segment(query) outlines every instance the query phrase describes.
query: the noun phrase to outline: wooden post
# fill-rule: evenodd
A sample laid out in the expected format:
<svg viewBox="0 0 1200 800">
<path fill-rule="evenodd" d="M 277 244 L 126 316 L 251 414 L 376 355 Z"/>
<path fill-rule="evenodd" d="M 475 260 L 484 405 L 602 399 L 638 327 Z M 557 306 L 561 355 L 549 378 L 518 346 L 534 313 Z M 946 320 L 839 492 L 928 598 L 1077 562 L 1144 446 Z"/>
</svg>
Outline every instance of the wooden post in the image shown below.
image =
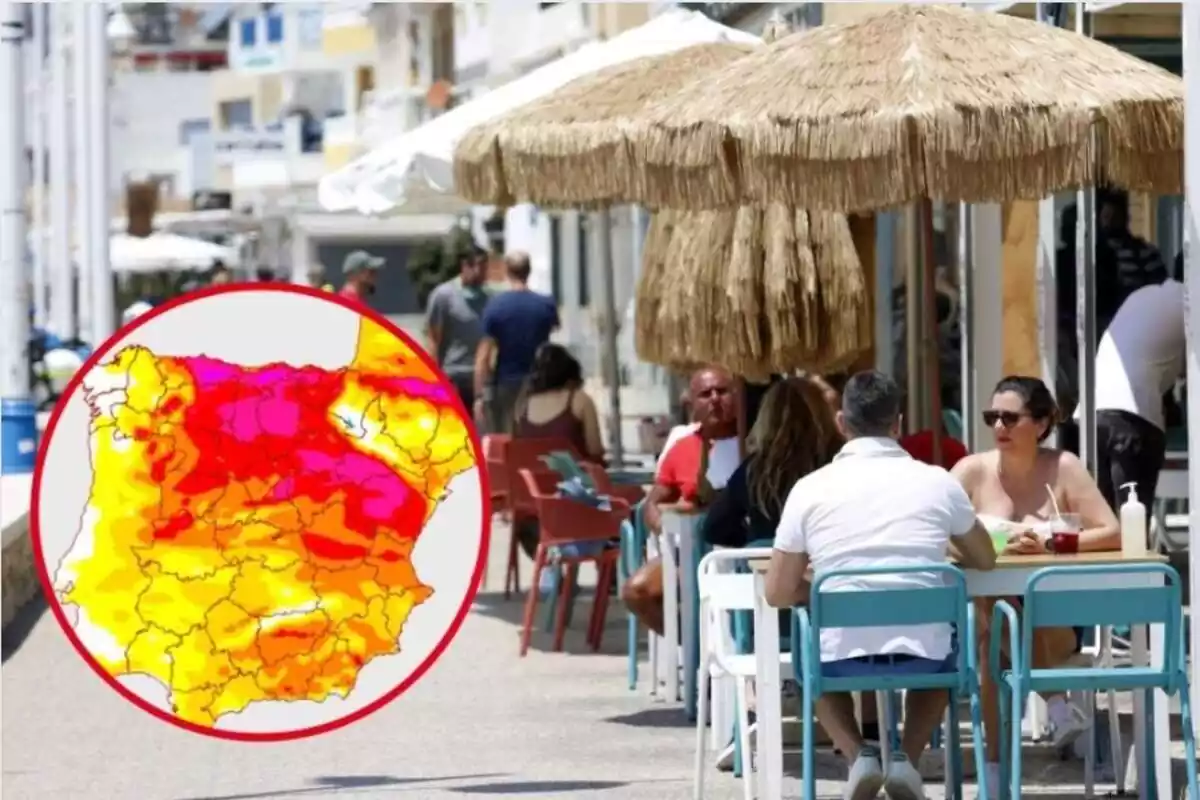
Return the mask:
<svg viewBox="0 0 1200 800">
<path fill-rule="evenodd" d="M 881 301 L 877 296 L 876 272 L 877 268 L 877 234 L 875 213 L 865 215 L 850 215 L 849 220 L 852 239 L 863 269 L 869 303 L 872 334 L 871 346 L 853 364 L 850 368 L 851 373 L 875 368 L 876 349 L 874 321 L 877 305 Z M 889 303 L 891 297 L 884 297 L 882 302 Z"/>
<path fill-rule="evenodd" d="M 1039 202 L 1022 200 L 1005 204 L 1002 211 L 1003 359 L 1003 374 L 1037 376 L 1041 373 L 1038 331 L 1037 254 L 1039 232 Z"/>
</svg>

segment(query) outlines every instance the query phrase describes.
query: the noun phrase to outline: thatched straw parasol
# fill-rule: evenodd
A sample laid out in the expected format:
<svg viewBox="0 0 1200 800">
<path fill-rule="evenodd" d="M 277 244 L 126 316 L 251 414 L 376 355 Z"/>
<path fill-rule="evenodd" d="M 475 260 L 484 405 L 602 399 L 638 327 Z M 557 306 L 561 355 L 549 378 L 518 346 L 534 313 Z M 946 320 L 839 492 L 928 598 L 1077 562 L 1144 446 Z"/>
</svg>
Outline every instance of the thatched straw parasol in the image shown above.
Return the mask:
<svg viewBox="0 0 1200 800">
<path fill-rule="evenodd" d="M 460 141 L 455 149 L 454 174 L 456 191 L 469 201 L 498 206 L 511 205 L 518 201 L 553 207 L 598 207 L 617 203 L 637 190 L 624 180 L 632 174 L 624 145 L 623 126 L 647 106 L 669 97 L 699 76 L 721 70 L 759 47 L 753 44 L 711 43 L 691 46 L 668 54 L 642 58 L 608 68 L 576 80 L 544 98 L 472 129 Z"/>
<path fill-rule="evenodd" d="M 980 203 L 1042 197 L 1053 192 L 1103 182 L 1163 194 L 1180 192 L 1183 142 L 1183 85 L 1180 78 L 1109 46 L 1074 33 L 1008 15 L 976 12 L 953 5 L 904 5 L 848 24 L 823 26 L 782 39 L 688 85 L 623 127 L 645 190 L 624 199 L 655 207 L 702 209 L 779 202 L 800 207 L 857 210 L 895 206 L 926 198 Z M 585 181 L 594 181 L 596 170 L 584 168 Z"/>
<path fill-rule="evenodd" d="M 872 318 L 865 277 L 845 216 L 829 213 L 812 214 L 775 205 L 763 211 L 751 208 L 697 212 L 659 212 L 653 217 L 644 250 L 642 273 L 635 300 L 635 343 L 641 360 L 682 369 L 705 363 L 718 363 L 753 381 L 800 368 L 821 372 L 841 368 L 859 357 L 870 346 Z"/>
</svg>

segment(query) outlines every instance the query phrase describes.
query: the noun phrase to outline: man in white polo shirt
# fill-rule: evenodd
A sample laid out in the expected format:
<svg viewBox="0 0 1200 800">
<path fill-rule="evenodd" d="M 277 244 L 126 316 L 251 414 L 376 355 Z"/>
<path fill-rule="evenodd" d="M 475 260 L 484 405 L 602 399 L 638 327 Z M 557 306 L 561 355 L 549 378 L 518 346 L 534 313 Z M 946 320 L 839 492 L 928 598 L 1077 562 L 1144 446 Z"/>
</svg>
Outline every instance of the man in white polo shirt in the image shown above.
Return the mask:
<svg viewBox="0 0 1200 800">
<path fill-rule="evenodd" d="M 991 569 L 996 561 L 993 545 L 959 482 L 945 470 L 917 461 L 899 446 L 901 393 L 893 379 L 871 370 L 854 375 L 845 386 L 837 422 L 848 442 L 830 464 L 799 480 L 789 494 L 777 532 L 766 585 L 767 601 L 778 608 L 807 603 L 810 586 L 805 576 L 810 566 L 815 574 L 841 569 L 945 564 L 952 538 L 960 561 L 970 568 Z M 863 742 L 850 693 L 827 693 L 816 701 L 817 717 L 839 750 L 853 762 L 844 794 L 848 800 L 871 800 L 882 787 L 893 800 L 924 800 L 922 781 L 915 765 L 941 720 L 948 699 L 945 690 L 908 691 L 901 748 L 884 769 L 878 749 Z M 950 624 L 922 626 L 821 630 L 822 673 L 830 677 L 847 677 L 879 673 L 932 673 L 956 669 Z M 943 577 L 934 572 L 885 575 L 831 581 L 824 591 L 882 590 L 942 586 Z"/>
<path fill-rule="evenodd" d="M 1178 276 L 1137 289 L 1123 301 L 1100 341 L 1095 358 L 1095 399 L 1097 430 L 1097 484 L 1115 511 L 1124 499 L 1119 487 L 1128 482 L 1136 483 L 1138 496 L 1150 512 L 1166 450 L 1163 397 L 1184 374 L 1186 345 L 1184 287 Z"/>
</svg>

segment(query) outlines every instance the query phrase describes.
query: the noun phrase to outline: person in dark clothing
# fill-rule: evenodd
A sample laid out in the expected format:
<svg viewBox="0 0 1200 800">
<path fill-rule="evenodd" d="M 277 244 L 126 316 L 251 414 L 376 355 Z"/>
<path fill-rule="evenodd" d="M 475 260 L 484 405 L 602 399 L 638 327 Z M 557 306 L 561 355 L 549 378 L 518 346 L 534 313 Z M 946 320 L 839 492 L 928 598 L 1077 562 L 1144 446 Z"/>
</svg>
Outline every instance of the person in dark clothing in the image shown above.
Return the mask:
<svg viewBox="0 0 1200 800">
<path fill-rule="evenodd" d="M 1099 189 L 1096 193 L 1096 230 L 1095 285 L 1096 320 L 1095 339 L 1097 345 L 1126 297 L 1146 285 L 1160 284 L 1169 277 L 1168 269 L 1157 247 L 1132 233 L 1129 227 L 1130 219 L 1128 193 L 1118 189 Z M 1075 357 L 1076 301 L 1076 235 L 1078 208 L 1073 204 L 1063 209 L 1059 233 L 1061 243 L 1056 253 L 1056 278 L 1060 350 L 1066 345 L 1073 362 Z"/>
<path fill-rule="evenodd" d="M 482 318 L 483 337 L 478 346 L 475 363 L 475 413 L 477 419 L 486 419 L 490 433 L 507 433 L 511 431 L 516 402 L 522 386 L 531 369 L 535 354 L 559 326 L 559 316 L 553 299 L 528 288 L 531 267 L 528 254 L 514 253 L 505 258 L 510 289 L 489 300 Z"/>
</svg>

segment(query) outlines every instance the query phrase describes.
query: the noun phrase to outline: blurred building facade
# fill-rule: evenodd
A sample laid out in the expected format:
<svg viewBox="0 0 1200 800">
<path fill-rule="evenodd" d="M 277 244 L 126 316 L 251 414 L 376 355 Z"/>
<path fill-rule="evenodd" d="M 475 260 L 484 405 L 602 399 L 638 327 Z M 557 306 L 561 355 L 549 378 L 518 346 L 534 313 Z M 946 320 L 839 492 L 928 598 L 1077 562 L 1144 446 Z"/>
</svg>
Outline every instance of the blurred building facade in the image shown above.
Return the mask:
<svg viewBox="0 0 1200 800">
<path fill-rule="evenodd" d="M 575 0 L 554 3 L 513 0 L 502 5 L 475 0 L 454 4 L 454 54 L 456 95 L 463 98 L 476 97 L 592 42 L 607 39 L 645 23 L 657 11 L 655 3 L 591 3 Z M 550 212 L 528 204 L 504 210 L 482 207 L 474 209 L 471 223 L 477 241 L 496 250 L 524 250 L 530 254 L 533 288 L 555 296 L 564 325 L 559 337 L 580 359 L 588 375 L 600 374 L 600 316 L 601 274 L 597 264 L 594 226 L 588 215 L 574 211 Z M 613 227 L 612 253 L 619 319 L 630 308 L 640 261 L 640 242 L 649 218 L 623 206 L 612 211 Z M 631 337 L 622 349 L 622 364 L 635 364 Z M 631 325 L 622 325 L 622 333 L 633 330 Z"/>
</svg>

